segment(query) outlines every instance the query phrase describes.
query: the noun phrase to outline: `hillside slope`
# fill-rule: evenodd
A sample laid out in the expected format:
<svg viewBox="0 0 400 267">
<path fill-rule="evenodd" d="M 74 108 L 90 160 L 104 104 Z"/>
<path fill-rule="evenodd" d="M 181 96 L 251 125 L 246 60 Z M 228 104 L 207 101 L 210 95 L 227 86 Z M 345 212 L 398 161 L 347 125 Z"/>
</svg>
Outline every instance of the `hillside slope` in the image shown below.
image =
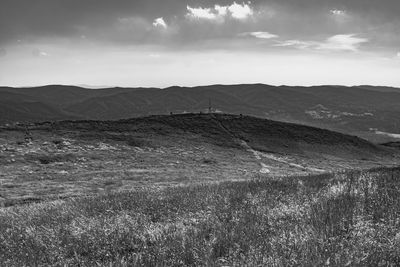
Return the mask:
<svg viewBox="0 0 400 267">
<path fill-rule="evenodd" d="M 178 138 L 182 141 L 186 140 L 191 141 L 209 143 L 225 147 L 240 148 L 244 142 L 252 149 L 263 152 L 283 154 L 305 154 L 309 152 L 332 154 L 347 158 L 368 156 L 372 157 L 386 155 L 388 151 L 383 146 L 379 146 L 357 137 L 317 128 L 295 124 L 275 121 L 248 116 L 221 114 L 201 114 L 158 115 L 115 121 L 65 121 L 39 124 L 41 129 L 48 129 L 60 131 L 77 131 L 87 133 L 95 133 L 100 137 L 106 139 L 110 136 L 115 139 L 119 135 L 124 136 L 129 135 L 153 139 L 159 141 L 164 138 Z"/>
<path fill-rule="evenodd" d="M 10 123 L 15 122 L 53 120 L 72 119 L 76 119 L 80 118 L 80 116 L 66 112 L 50 104 L 43 102 L 41 98 L 13 92 L 0 91 L 0 123 Z"/>
<path fill-rule="evenodd" d="M 397 165 L 400 159 L 398 150 L 375 145 L 360 138 L 311 127 L 274 121 L 246 116 L 219 114 L 198 114 L 192 114 L 152 116 L 115 121 L 62 121 L 0 127 L 0 205 L 10 205 L 47 199 L 53 199 L 146 187 L 160 187 L 213 182 L 259 179 L 273 179 L 283 176 L 318 174 L 349 169 L 366 169 L 374 167 Z"/>
</svg>

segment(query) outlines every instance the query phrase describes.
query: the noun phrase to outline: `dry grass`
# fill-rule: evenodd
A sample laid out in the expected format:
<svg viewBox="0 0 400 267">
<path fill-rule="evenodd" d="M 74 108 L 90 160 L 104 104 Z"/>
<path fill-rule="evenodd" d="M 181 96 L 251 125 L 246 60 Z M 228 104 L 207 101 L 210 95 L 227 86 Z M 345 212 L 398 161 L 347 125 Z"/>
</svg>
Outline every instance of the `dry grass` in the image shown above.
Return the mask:
<svg viewBox="0 0 400 267">
<path fill-rule="evenodd" d="M 0 262 L 2 266 L 55 266 L 59 265 L 80 266 L 133 266 L 137 265 L 154 266 L 287 266 L 397 266 L 400 262 L 400 192 L 399 169 L 380 169 L 367 172 L 350 172 L 338 174 L 238 182 L 228 182 L 215 185 L 193 186 L 124 192 L 9 208 L 0 210 Z"/>
<path fill-rule="evenodd" d="M 171 119 L 185 132 L 149 123 L 144 130 L 134 124 L 119 122 L 103 122 L 71 123 L 70 130 L 66 125 L 57 130 L 50 127 L 42 129 L 38 126 L 31 131 L 33 141 L 24 143 L 24 129 L 0 131 L 0 206 L 10 206 L 22 203 L 53 200 L 90 194 L 94 195 L 105 192 L 130 190 L 145 187 L 165 187 L 185 184 L 245 180 L 259 175 L 266 165 L 269 171 L 264 174 L 265 178 L 286 175 L 304 175 L 308 173 L 321 173 L 314 168 L 332 172 L 338 169 L 369 168 L 383 164 L 391 167 L 396 158 L 380 158 L 365 160 L 336 157 L 322 153 L 292 154 L 267 152 L 263 153 L 258 151 L 256 156 L 250 145 L 245 146 L 232 136 L 239 136 L 238 132 L 229 136 L 227 128 L 222 130 L 214 120 L 206 117 L 212 121 L 200 122 L 199 133 L 187 131 L 192 123 L 197 123 L 195 119 L 191 120 L 186 124 L 181 125 L 178 120 Z M 217 144 L 203 136 L 209 133 L 205 128 L 211 122 L 214 134 L 221 134 Z M 233 147 L 232 142 L 236 142 L 237 147 Z M 256 139 L 250 142 L 256 143 Z"/>
</svg>

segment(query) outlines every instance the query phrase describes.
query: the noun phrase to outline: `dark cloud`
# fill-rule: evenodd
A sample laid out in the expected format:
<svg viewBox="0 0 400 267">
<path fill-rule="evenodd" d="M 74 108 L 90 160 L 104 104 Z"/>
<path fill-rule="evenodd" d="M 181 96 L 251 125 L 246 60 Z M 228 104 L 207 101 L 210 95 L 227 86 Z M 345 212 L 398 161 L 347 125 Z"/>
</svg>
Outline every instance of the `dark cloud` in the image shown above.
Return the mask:
<svg viewBox="0 0 400 267">
<path fill-rule="evenodd" d="M 254 0 L 250 4 L 254 11 L 251 17 L 245 21 L 236 19 L 231 16 L 218 21 L 190 20 L 187 15 L 188 11 L 187 6 L 194 8 L 213 8 L 217 5 L 222 6 L 232 5 L 232 0 L 213 1 L 209 0 L 112 0 L 2 0 L 0 6 L 0 43 L 16 42 L 17 39 L 32 40 L 43 38 L 79 38 L 84 35 L 88 39 L 120 43 L 181 44 L 195 43 L 199 41 L 235 38 L 242 32 L 267 32 L 288 39 L 301 39 L 326 38 L 330 36 L 341 34 L 367 34 L 377 45 L 394 46 L 400 45 L 399 35 L 400 21 L 400 1 L 396 0 Z M 154 20 L 162 17 L 168 27 L 153 27 Z M 244 1 L 235 1 L 239 4 L 250 2 Z"/>
</svg>

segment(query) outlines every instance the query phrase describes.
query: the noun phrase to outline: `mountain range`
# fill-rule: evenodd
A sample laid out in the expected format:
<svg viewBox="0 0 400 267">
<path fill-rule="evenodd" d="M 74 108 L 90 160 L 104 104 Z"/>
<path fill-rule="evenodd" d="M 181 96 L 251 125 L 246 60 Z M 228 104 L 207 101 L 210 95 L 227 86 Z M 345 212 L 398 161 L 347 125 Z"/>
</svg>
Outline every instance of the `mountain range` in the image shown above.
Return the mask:
<svg viewBox="0 0 400 267">
<path fill-rule="evenodd" d="M 310 87 L 290 86 L 275 86 L 260 84 L 245 84 L 241 85 L 217 85 L 194 87 L 170 87 L 165 89 L 153 88 L 123 88 L 87 89 L 75 86 L 52 85 L 40 87 L 22 88 L 0 87 L 0 123 L 27 122 L 57 120 L 114 120 L 158 114 L 208 112 L 210 104 L 213 112 L 220 113 L 243 114 L 287 122 L 298 123 L 332 130 L 359 136 L 375 142 L 392 141 L 397 138 L 395 134 L 400 132 L 400 88 L 372 86 L 357 86 L 353 87 L 337 86 L 314 86 Z"/>
</svg>

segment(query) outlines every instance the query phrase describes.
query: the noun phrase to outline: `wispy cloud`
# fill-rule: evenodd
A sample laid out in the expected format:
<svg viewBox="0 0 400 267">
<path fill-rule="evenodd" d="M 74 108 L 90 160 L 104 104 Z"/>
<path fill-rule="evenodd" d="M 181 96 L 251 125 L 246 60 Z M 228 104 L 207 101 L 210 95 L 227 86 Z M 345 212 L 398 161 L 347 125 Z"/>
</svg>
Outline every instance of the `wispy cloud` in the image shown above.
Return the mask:
<svg viewBox="0 0 400 267">
<path fill-rule="evenodd" d="M 169 27 L 168 26 L 164 20 L 163 17 L 161 17 L 156 19 L 155 19 L 153 23 L 153 26 L 156 27 L 161 27 L 165 29 Z"/>
<path fill-rule="evenodd" d="M 316 44 L 316 42 L 309 41 L 293 40 L 287 40 L 283 41 L 278 41 L 278 43 L 273 46 L 284 47 L 293 47 L 301 49 L 311 48 L 310 47 Z"/>
<path fill-rule="evenodd" d="M 356 35 L 354 34 L 343 34 L 341 35 L 336 35 L 329 38 L 324 42 L 320 44 L 319 49 L 336 50 L 341 50 L 356 51 L 358 50 L 360 45 L 369 41 L 365 38 L 356 37 Z"/>
<path fill-rule="evenodd" d="M 268 33 L 270 32 L 264 32 L 259 31 L 255 32 L 245 32 L 238 35 L 241 36 L 245 37 L 247 36 L 256 38 L 261 39 L 267 39 L 278 38 L 279 36 L 274 34 Z"/>
<path fill-rule="evenodd" d="M 161 55 L 156 53 L 153 53 L 149 54 L 149 57 L 155 59 L 157 59 L 161 58 Z"/>
<path fill-rule="evenodd" d="M 33 49 L 32 51 L 32 55 L 36 57 L 46 57 L 50 56 L 47 52 L 37 49 Z"/>
<path fill-rule="evenodd" d="M 320 42 L 321 41 L 311 41 L 291 40 L 281 41 L 273 46 L 290 47 L 294 47 L 300 49 L 328 50 L 331 51 L 350 51 L 354 52 L 358 51 L 360 46 L 364 43 L 370 41 L 366 38 L 357 37 L 356 34 L 341 34 L 339 35 L 335 35 L 328 38 L 324 41 Z"/>
</svg>

